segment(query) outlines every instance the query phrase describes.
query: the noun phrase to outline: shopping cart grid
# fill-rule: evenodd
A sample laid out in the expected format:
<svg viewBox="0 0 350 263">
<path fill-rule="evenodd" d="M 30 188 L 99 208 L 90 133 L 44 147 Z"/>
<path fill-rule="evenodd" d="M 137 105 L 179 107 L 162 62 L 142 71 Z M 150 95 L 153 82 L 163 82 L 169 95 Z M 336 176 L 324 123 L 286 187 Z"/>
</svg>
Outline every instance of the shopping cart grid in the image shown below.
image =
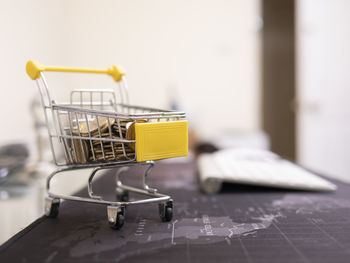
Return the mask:
<svg viewBox="0 0 350 263">
<path fill-rule="evenodd" d="M 146 107 L 130 105 L 125 74 L 120 67 L 114 66 L 105 70 L 101 69 L 90 69 L 51 67 L 44 66 L 34 61 L 29 61 L 26 68 L 29 76 L 37 83 L 44 112 L 53 159 L 58 168 L 48 176 L 46 186 L 48 195 L 45 202 L 45 215 L 54 218 L 58 216 L 60 201 L 67 200 L 101 204 L 107 205 L 108 222 L 112 228 L 118 229 L 124 226 L 126 206 L 150 203 L 158 203 L 161 221 L 171 221 L 173 214 L 173 201 L 169 195 L 161 194 L 155 189 L 148 186 L 147 179 L 154 165 L 154 160 L 187 155 L 188 144 L 187 125 L 184 112 L 177 112 Z M 111 89 L 75 89 L 70 93 L 69 102 L 59 103 L 52 99 L 45 76 L 44 71 L 103 74 L 111 75 L 117 83 L 118 91 Z M 92 169 L 87 185 L 89 198 L 83 197 L 53 193 L 50 188 L 51 180 L 58 174 L 79 169 Z M 116 200 L 108 201 L 93 192 L 93 180 L 98 171 L 116 169 Z M 134 165 L 146 166 L 141 188 L 124 185 L 120 179 L 121 174 Z M 148 198 L 133 201 L 129 201 L 129 191 L 147 196 Z M 146 145 L 149 141 L 153 145 Z M 138 144 L 142 138 L 142 144 Z M 63 157 L 59 154 L 63 151 Z"/>
</svg>

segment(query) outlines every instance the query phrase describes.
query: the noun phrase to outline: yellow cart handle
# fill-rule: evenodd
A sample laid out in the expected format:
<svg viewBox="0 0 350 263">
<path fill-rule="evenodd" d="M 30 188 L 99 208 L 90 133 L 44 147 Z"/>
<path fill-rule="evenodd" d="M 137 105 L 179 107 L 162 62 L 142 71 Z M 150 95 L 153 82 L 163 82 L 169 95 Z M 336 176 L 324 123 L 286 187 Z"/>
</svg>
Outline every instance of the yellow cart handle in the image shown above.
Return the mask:
<svg viewBox="0 0 350 263">
<path fill-rule="evenodd" d="M 68 72 L 85 73 L 106 74 L 107 74 L 113 77 L 113 79 L 117 82 L 122 80 L 122 76 L 127 75 L 124 71 L 121 66 L 119 66 L 113 65 L 112 67 L 105 69 L 101 69 L 75 68 L 55 67 L 49 66 L 45 66 L 35 61 L 28 61 L 26 65 L 26 71 L 30 78 L 34 80 L 40 78 L 40 72 L 48 71 L 57 72 Z"/>
</svg>

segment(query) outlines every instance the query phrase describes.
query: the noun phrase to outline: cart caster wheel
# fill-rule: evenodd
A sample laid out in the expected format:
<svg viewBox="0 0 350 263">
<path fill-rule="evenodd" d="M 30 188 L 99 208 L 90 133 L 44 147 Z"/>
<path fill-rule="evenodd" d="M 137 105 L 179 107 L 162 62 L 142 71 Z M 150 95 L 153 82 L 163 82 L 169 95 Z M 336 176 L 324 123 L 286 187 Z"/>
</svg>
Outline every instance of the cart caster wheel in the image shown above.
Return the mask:
<svg viewBox="0 0 350 263">
<path fill-rule="evenodd" d="M 107 209 L 108 214 L 108 218 L 109 224 L 112 229 L 119 229 L 124 225 L 125 217 L 125 208 L 123 207 L 108 206 Z"/>
<path fill-rule="evenodd" d="M 125 190 L 119 189 L 117 187 L 116 194 L 116 200 L 120 202 L 128 202 L 129 200 L 129 192 Z"/>
<path fill-rule="evenodd" d="M 56 198 L 47 197 L 45 200 L 45 215 L 50 218 L 56 218 L 58 216 L 59 212 L 60 199 Z"/>
<path fill-rule="evenodd" d="M 125 219 L 124 215 L 120 214 L 119 215 L 118 213 L 116 222 L 110 222 L 110 226 L 112 229 L 116 229 L 117 230 L 121 228 L 124 224 Z"/>
<path fill-rule="evenodd" d="M 159 206 L 159 214 L 162 222 L 168 222 L 172 220 L 173 214 L 173 200 L 171 199 L 164 203 L 160 203 Z"/>
</svg>

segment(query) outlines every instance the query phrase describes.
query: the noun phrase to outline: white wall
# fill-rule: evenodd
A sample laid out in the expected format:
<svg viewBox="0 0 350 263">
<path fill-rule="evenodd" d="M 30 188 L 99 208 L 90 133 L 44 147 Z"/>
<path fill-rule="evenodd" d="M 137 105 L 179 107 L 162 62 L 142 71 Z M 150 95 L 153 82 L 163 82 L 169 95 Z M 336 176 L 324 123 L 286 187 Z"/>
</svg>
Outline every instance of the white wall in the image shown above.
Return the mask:
<svg viewBox="0 0 350 263">
<path fill-rule="evenodd" d="M 53 61 L 56 63 L 64 63 L 65 59 L 60 55 L 62 54 L 61 41 L 63 34 L 59 29 L 61 25 L 60 21 L 64 15 L 65 7 L 60 1 L 52 1 L 40 0 L 34 1 L 16 0 L 14 1 L 1 1 L 0 6 L 0 56 L 1 60 L 0 67 L 0 117 L 1 123 L 0 142 L 16 140 L 28 137 L 32 127 L 31 117 L 28 110 L 30 101 L 33 96 L 37 94 L 37 90 L 29 79 L 25 72 L 25 66 L 27 60 L 34 58 L 43 61 Z"/>
<path fill-rule="evenodd" d="M 132 103 L 151 106 L 168 107 L 171 92 L 188 112 L 191 121 L 200 131 L 202 136 L 212 135 L 218 129 L 237 129 L 245 131 L 257 130 L 260 126 L 259 105 L 259 18 L 260 6 L 258 0 L 243 1 L 235 0 L 188 1 L 184 0 L 174 1 L 151 0 L 119 1 L 112 0 L 90 1 L 21 1 L 6 1 L 7 6 L 2 5 L 0 9 L 1 33 L 0 51 L 3 62 L 0 68 L 2 78 L 0 116 L 11 129 L 0 129 L 0 143 L 6 140 L 28 137 L 28 128 L 32 126 L 28 106 L 30 99 L 37 91 L 23 70 L 28 59 L 35 59 L 44 64 L 75 66 L 105 67 L 115 64 L 121 64 L 127 70 Z M 63 80 L 64 75 L 53 74 L 48 83 L 60 93 L 66 93 L 66 83 L 78 88 L 81 78 Z M 110 85 L 112 81 L 96 78 L 84 83 L 84 87 Z"/>
<path fill-rule="evenodd" d="M 350 1 L 346 0 L 298 0 L 297 34 L 298 38 L 297 44 L 298 48 L 297 58 L 298 88 L 298 99 L 300 103 L 300 110 L 298 116 L 298 161 L 305 166 L 329 175 L 346 180 L 350 182 L 350 109 L 349 105 L 350 91 L 350 26 L 350 18 L 349 14 L 350 8 Z"/>
</svg>

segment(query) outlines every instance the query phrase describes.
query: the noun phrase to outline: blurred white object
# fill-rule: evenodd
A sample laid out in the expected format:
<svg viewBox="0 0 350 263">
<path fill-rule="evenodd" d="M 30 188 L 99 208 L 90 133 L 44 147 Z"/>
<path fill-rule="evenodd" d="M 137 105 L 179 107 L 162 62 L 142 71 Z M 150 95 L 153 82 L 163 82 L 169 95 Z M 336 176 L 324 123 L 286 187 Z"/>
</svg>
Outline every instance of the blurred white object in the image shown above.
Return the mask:
<svg viewBox="0 0 350 263">
<path fill-rule="evenodd" d="M 296 21 L 297 26 L 296 35 L 296 54 L 297 98 L 296 102 L 297 122 L 297 161 L 303 166 L 346 182 L 350 184 L 350 164 L 349 160 L 350 150 L 350 109 L 349 105 L 350 87 L 349 69 L 350 65 L 350 54 L 349 50 L 350 40 L 350 18 L 349 14 L 350 6 L 350 1 L 346 0 L 320 1 L 316 0 L 297 0 Z"/>
<path fill-rule="evenodd" d="M 212 141 L 215 142 L 215 146 L 216 146 L 220 149 L 224 149 L 241 148 L 243 147 L 261 149 L 266 150 L 270 149 L 270 141 L 268 136 L 265 132 L 261 131 L 243 132 L 233 131 L 229 132 L 227 131 L 225 132 L 221 132 L 216 135 Z"/>
<path fill-rule="evenodd" d="M 251 149 L 231 149 L 223 150 L 210 154 L 203 154 L 198 157 L 198 164 L 201 189 L 206 193 L 211 194 L 218 192 L 221 188 L 223 182 L 228 182 L 253 185 L 257 185 L 292 189 L 324 191 L 332 191 L 336 190 L 336 186 L 328 181 L 301 168 L 271 152 L 265 150 Z"/>
</svg>

